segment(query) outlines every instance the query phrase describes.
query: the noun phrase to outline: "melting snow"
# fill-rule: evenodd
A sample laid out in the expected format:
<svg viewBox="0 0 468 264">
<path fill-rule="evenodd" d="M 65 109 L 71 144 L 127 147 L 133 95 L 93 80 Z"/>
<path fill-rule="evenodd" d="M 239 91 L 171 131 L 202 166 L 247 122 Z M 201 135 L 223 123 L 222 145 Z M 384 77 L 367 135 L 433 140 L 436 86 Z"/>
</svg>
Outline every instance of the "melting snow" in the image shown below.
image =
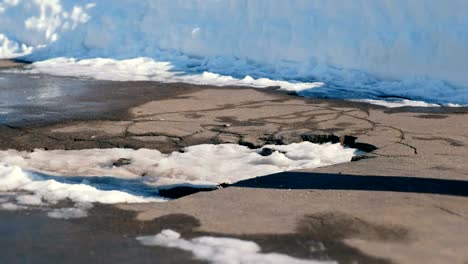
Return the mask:
<svg viewBox="0 0 468 264">
<path fill-rule="evenodd" d="M 78 203 L 74 205 L 76 206 L 75 207 L 67 208 L 63 208 L 55 209 L 47 213 L 50 218 L 64 219 L 83 218 L 88 216 L 87 211 L 93 207 L 93 205 L 89 203 Z"/>
<path fill-rule="evenodd" d="M 267 145 L 263 148 L 278 150 L 269 156 L 260 156 L 261 149 L 251 149 L 236 144 L 204 145 L 198 145 L 185 148 L 183 153 L 179 152 L 174 152 L 170 154 L 163 154 L 157 150 L 143 149 L 136 150 L 128 149 L 116 149 L 58 150 L 51 151 L 39 150 L 32 152 L 25 152 L 13 150 L 0 151 L 0 163 L 19 166 L 22 168 L 51 175 L 70 176 L 111 176 L 129 179 L 141 179 L 144 174 L 145 181 L 155 186 L 189 183 L 194 184 L 215 186 L 221 183 L 231 183 L 254 177 L 283 171 L 313 168 L 347 162 L 356 154 L 356 150 L 344 147 L 339 144 L 315 144 L 308 142 L 303 142 L 283 146 Z M 128 164 L 121 166 L 113 166 L 120 159 L 129 160 Z"/>
<path fill-rule="evenodd" d="M 221 183 L 232 183 L 242 180 L 283 171 L 317 167 L 349 162 L 356 153 L 354 149 L 346 148 L 338 144 L 326 144 L 320 145 L 306 142 L 282 146 L 269 145 L 265 147 L 277 150 L 270 156 L 260 156 L 261 149 L 253 150 L 246 147 L 232 144 L 212 145 L 199 145 L 186 148 L 184 153 L 163 154 L 156 150 L 142 149 L 138 150 L 124 149 L 112 149 L 66 150 L 23 152 L 14 150 L 0 151 L 0 167 L 0 192 L 9 192 L 10 195 L 0 194 L 4 199 L 2 207 L 6 209 L 19 209 L 26 205 L 35 207 L 52 205 L 65 200 L 75 202 L 74 208 L 63 208 L 50 212 L 49 216 L 59 218 L 70 218 L 84 216 L 88 208 L 82 204 L 97 203 L 109 204 L 120 203 L 138 203 L 166 201 L 158 196 L 158 189 L 165 189 L 177 186 L 186 185 L 197 187 L 215 187 Z M 116 160 L 125 159 L 129 161 L 121 166 L 116 166 Z"/>
<path fill-rule="evenodd" d="M 122 81 L 152 81 L 172 83 L 175 82 L 181 82 L 195 84 L 221 86 L 245 86 L 261 88 L 266 87 L 279 87 L 284 90 L 289 91 L 300 91 L 320 87 L 325 84 L 318 82 L 300 82 L 276 80 L 265 78 L 254 78 L 247 76 L 242 79 L 210 72 L 194 73 L 179 72 L 174 70 L 174 66 L 169 62 L 163 62 L 148 58 L 139 58 L 124 60 L 105 59 L 101 58 L 78 60 L 71 58 L 56 58 L 48 60 L 34 63 L 30 66 L 28 66 L 29 70 L 21 71 L 15 70 L 15 72 L 34 73 L 40 73 L 61 76 L 70 76 L 94 78 L 99 80 Z"/>
<path fill-rule="evenodd" d="M 353 100 L 353 101 L 369 103 L 371 104 L 383 106 L 388 108 L 409 107 L 440 107 L 440 105 L 436 104 L 432 104 L 421 101 L 408 100 L 406 99 L 393 101 L 377 100 L 367 99 L 364 99 L 360 100 Z M 459 107 L 459 105 L 455 105 L 449 104 L 448 107 Z"/>
<path fill-rule="evenodd" d="M 165 230 L 154 236 L 146 236 L 138 237 L 137 240 L 145 246 L 157 246 L 181 249 L 192 252 L 197 259 L 209 261 L 210 263 L 225 264 L 241 263 L 242 264 L 255 264 L 259 263 L 268 264 L 279 264 L 283 263 L 300 264 L 337 263 L 335 262 L 317 261 L 293 258 L 289 256 L 277 253 L 262 253 L 260 247 L 256 243 L 232 238 L 214 237 L 205 236 L 196 238 L 189 240 L 183 239 L 179 233 L 171 230 Z"/>
</svg>

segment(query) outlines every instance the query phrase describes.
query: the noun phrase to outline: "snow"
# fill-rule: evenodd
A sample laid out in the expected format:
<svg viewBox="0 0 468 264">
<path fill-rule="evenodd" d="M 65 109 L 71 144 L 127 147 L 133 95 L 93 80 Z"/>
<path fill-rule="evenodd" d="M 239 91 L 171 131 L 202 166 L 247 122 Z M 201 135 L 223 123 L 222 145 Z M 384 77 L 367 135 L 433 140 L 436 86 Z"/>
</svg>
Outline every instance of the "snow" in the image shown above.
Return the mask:
<svg viewBox="0 0 468 264">
<path fill-rule="evenodd" d="M 42 176 L 36 173 L 26 171 L 17 166 L 0 165 L 0 191 L 22 191 L 30 193 L 32 195 L 20 195 L 16 198 L 18 203 L 30 205 L 39 205 L 43 203 L 55 204 L 60 201 L 67 200 L 79 203 L 91 203 L 96 202 L 105 204 L 126 203 L 141 203 L 161 200 L 154 198 L 149 198 L 130 194 L 126 192 L 114 190 L 102 190 L 84 183 L 60 182 L 60 181 Z"/>
<path fill-rule="evenodd" d="M 324 84 L 310 87 L 299 86 L 302 95 L 352 99 L 369 99 L 376 100 L 391 96 L 437 104 L 468 105 L 468 76 L 465 72 L 468 59 L 468 17 L 466 13 L 468 2 L 464 0 L 441 1 L 437 0 L 394 0 L 390 1 L 358 0 L 344 3 L 340 0 L 295 0 L 291 1 L 273 0 L 240 1 L 236 0 L 144 0 L 138 2 L 127 0 L 0 0 L 0 58 L 28 54 L 25 59 L 37 61 L 62 57 L 70 58 L 60 61 L 70 69 L 71 60 L 106 58 L 114 60 L 113 65 L 129 59 L 149 57 L 154 61 L 143 61 L 143 64 L 161 63 L 162 72 L 154 71 L 146 72 L 147 66 L 130 71 L 144 79 L 157 79 L 163 81 L 182 81 L 223 85 L 252 82 L 247 75 L 256 80 L 247 85 L 265 86 L 257 81 L 261 78 L 298 83 Z M 68 74 L 82 74 L 69 70 Z M 60 71 L 59 66 L 51 71 Z M 297 90 L 295 86 L 286 89 Z M 104 77 L 113 75 L 106 73 Z"/>
<path fill-rule="evenodd" d="M 388 108 L 409 107 L 440 107 L 440 105 L 427 103 L 422 101 L 407 100 L 407 99 L 391 101 L 379 100 L 366 99 L 363 99 L 359 100 L 353 100 L 353 101 L 369 103 L 374 105 L 378 105 L 383 106 Z M 449 107 L 461 107 L 458 105 L 454 105 L 450 104 L 446 106 Z"/>
<path fill-rule="evenodd" d="M 59 209 L 56 209 L 48 213 L 49 218 L 63 219 L 67 219 L 82 218 L 89 216 L 88 215 L 87 211 L 80 208 L 63 208 Z"/>
<path fill-rule="evenodd" d="M 0 191 L 16 192 L 16 196 L 12 202 L 11 198 L 7 199 L 0 203 L 0 208 L 6 210 L 23 210 L 31 208 L 41 207 L 54 205 L 61 201 L 70 201 L 75 202 L 75 207 L 71 208 L 59 208 L 51 211 L 47 214 L 53 218 L 62 218 L 66 219 L 73 218 L 86 217 L 88 209 L 93 207 L 86 204 L 97 202 L 105 204 L 126 203 L 143 203 L 165 201 L 161 198 L 140 196 L 125 192 L 125 187 L 120 190 L 103 190 L 93 186 L 84 181 L 80 183 L 78 183 L 57 178 L 52 178 L 32 172 L 24 170 L 17 166 L 0 165 Z"/>
<path fill-rule="evenodd" d="M 331 262 L 307 260 L 294 258 L 289 256 L 277 253 L 261 253 L 261 248 L 256 243 L 232 238 L 214 237 L 205 236 L 196 238 L 189 240 L 183 239 L 180 234 L 172 230 L 165 230 L 154 236 L 146 236 L 138 237 L 137 240 L 145 246 L 158 246 L 181 249 L 187 251 L 191 251 L 197 259 L 208 261 L 211 263 L 224 264 L 232 264 L 236 263 L 245 264 L 254 264 L 261 263 L 265 264 L 288 263 L 293 264 L 336 263 Z"/>
<path fill-rule="evenodd" d="M 350 161 L 356 153 L 355 149 L 346 148 L 338 144 L 327 144 L 319 145 L 307 142 L 281 146 L 264 146 L 278 151 L 267 157 L 260 155 L 261 149 L 254 150 L 246 147 L 232 144 L 212 145 L 199 145 L 186 148 L 183 153 L 163 154 L 157 150 L 141 149 L 137 150 L 127 149 L 116 149 L 58 150 L 51 151 L 39 150 L 28 152 L 13 150 L 0 151 L 0 207 L 6 210 L 16 210 L 56 205 L 61 201 L 69 201 L 74 203 L 74 207 L 58 208 L 48 212 L 49 217 L 68 219 L 86 216 L 93 203 L 107 204 L 161 202 L 168 200 L 159 197 L 158 190 L 181 186 L 189 186 L 197 188 L 215 188 L 221 183 L 230 183 L 283 171 L 325 166 Z M 129 164 L 118 167 L 114 165 L 121 159 L 130 160 Z"/>
<path fill-rule="evenodd" d="M 39 205 L 43 205 L 42 198 L 41 196 L 37 195 L 20 195 L 16 197 L 16 200 L 18 204 L 29 205 L 33 205 L 37 206 Z"/>
<path fill-rule="evenodd" d="M 70 219 L 87 217 L 88 215 L 87 211 L 92 208 L 93 208 L 93 205 L 88 203 L 78 203 L 74 205 L 76 206 L 75 207 L 67 208 L 63 208 L 55 209 L 47 213 L 50 218 L 63 219 Z"/>
<path fill-rule="evenodd" d="M 18 166 L 25 169 L 50 175 L 65 176 L 111 176 L 126 179 L 141 179 L 144 174 L 146 183 L 159 187 L 176 184 L 188 184 L 214 187 L 222 183 L 231 183 L 259 176 L 285 171 L 326 166 L 350 161 L 356 153 L 356 149 L 346 148 L 338 144 L 315 144 L 308 142 L 303 142 L 283 146 L 269 145 L 263 147 L 277 150 L 271 155 L 266 157 L 259 154 L 262 149 L 250 149 L 244 146 L 233 144 L 207 145 L 198 145 L 185 148 L 183 153 L 175 152 L 168 154 L 163 154 L 157 150 L 143 149 L 136 150 L 128 149 L 117 149 L 57 150 L 52 151 L 38 150 L 31 152 L 25 152 L 13 150 L 0 151 L 0 163 Z M 0 185 L 0 191 L 8 191 L 19 185 L 16 181 L 22 181 L 29 182 L 29 179 L 13 177 L 12 184 L 4 179 Z M 125 159 L 131 161 L 128 165 L 117 167 L 112 165 L 120 159 Z M 125 185 L 130 185 L 132 181 L 126 181 Z M 76 181 L 83 181 L 79 177 Z"/>
<path fill-rule="evenodd" d="M 19 44 L 10 40 L 5 35 L 0 33 L 0 59 L 9 59 L 26 55 L 32 52 L 33 49 L 24 44 Z"/>
<path fill-rule="evenodd" d="M 0 208 L 4 210 L 11 211 L 23 210 L 27 208 L 27 207 L 19 205 L 12 203 L 2 203 L 1 205 L 0 203 Z"/>
<path fill-rule="evenodd" d="M 121 81 L 153 81 L 170 83 L 175 82 L 221 86 L 246 86 L 259 88 L 276 86 L 288 91 L 300 91 L 322 86 L 324 83 L 316 82 L 300 82 L 273 80 L 266 78 L 253 79 L 250 75 L 241 79 L 205 71 L 201 73 L 188 75 L 181 72 L 173 71 L 174 66 L 167 62 L 162 62 L 156 61 L 150 58 L 139 58 L 124 60 L 105 59 L 101 58 L 78 60 L 70 58 L 56 58 L 35 63 L 27 67 L 30 70 L 22 71 L 14 71 L 37 74 L 40 73 L 61 76 L 72 76 L 92 78 L 100 80 Z"/>
<path fill-rule="evenodd" d="M 159 61 L 149 58 L 137 58 L 125 60 L 106 59 L 100 58 L 78 60 L 71 58 L 55 58 L 48 60 L 37 62 L 27 66 L 25 70 L 8 70 L 15 73 L 46 74 L 61 76 L 72 76 L 114 81 L 138 81 L 179 82 L 220 86 L 246 86 L 259 88 L 270 87 L 278 87 L 282 90 L 297 92 L 300 96 L 344 99 L 367 102 L 388 107 L 398 107 L 407 106 L 426 107 L 443 106 L 458 107 L 467 105 L 468 99 L 468 89 L 454 87 L 443 81 L 424 78 L 416 78 L 401 80 L 380 80 L 368 74 L 354 71 L 348 72 L 344 70 L 327 68 L 327 72 L 318 73 L 322 81 L 309 82 L 277 80 L 266 78 L 254 78 L 250 76 L 239 78 L 228 76 L 206 71 L 199 73 L 190 73 L 182 71 L 176 71 L 176 66 L 168 62 Z M 397 98 L 413 98 L 411 100 Z"/>
</svg>

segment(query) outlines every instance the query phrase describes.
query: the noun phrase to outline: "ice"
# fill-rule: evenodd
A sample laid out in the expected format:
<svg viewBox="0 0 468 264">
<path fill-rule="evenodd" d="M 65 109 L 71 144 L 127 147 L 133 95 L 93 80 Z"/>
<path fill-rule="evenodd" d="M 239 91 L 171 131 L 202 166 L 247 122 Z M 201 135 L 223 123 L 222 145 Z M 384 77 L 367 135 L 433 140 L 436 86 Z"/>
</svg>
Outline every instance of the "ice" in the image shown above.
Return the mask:
<svg viewBox="0 0 468 264">
<path fill-rule="evenodd" d="M 289 90 L 302 91 L 301 95 L 337 98 L 383 100 L 393 97 L 444 105 L 468 105 L 468 76 L 466 72 L 468 52 L 468 2 L 464 0 L 441 1 L 437 0 L 395 0 L 391 1 L 359 0 L 344 3 L 340 0 L 294 0 L 290 1 L 274 0 L 241 1 L 235 0 L 158 0 L 154 1 L 106 0 L 97 1 L 83 0 L 0 0 L 0 59 L 28 54 L 23 59 L 39 61 L 61 57 L 73 58 L 77 60 L 103 58 L 114 60 L 111 65 L 93 69 L 108 69 L 105 73 L 94 74 L 92 78 L 106 78 L 129 79 L 124 69 L 118 71 L 118 65 L 129 59 L 151 58 L 161 71 L 148 71 L 145 65 L 131 70 L 131 79 L 143 79 L 225 85 L 280 86 Z M 71 62 L 62 60 L 70 75 L 81 75 L 79 67 L 70 66 Z M 59 64 L 56 68 L 36 67 L 48 72 L 61 71 Z M 314 84 L 312 89 L 296 83 Z M 139 61 L 144 64 L 153 62 Z"/>
<path fill-rule="evenodd" d="M 136 239 L 145 246 L 157 246 L 181 249 L 192 252 L 197 259 L 204 260 L 211 263 L 224 264 L 231 264 L 235 263 L 248 264 L 255 264 L 260 263 L 265 264 L 288 263 L 292 264 L 337 263 L 330 261 L 317 261 L 294 258 L 283 254 L 275 253 L 262 253 L 260 247 L 254 242 L 231 238 L 203 236 L 189 240 L 183 239 L 180 234 L 172 230 L 165 230 L 154 236 L 141 236 Z"/>
</svg>

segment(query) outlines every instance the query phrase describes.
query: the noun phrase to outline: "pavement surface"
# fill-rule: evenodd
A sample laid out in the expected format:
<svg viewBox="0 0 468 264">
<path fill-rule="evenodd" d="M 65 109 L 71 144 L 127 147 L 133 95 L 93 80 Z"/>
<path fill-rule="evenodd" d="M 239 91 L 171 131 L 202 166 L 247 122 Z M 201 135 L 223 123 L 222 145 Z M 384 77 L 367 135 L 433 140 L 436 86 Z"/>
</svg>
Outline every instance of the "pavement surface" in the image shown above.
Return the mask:
<svg viewBox="0 0 468 264">
<path fill-rule="evenodd" d="M 137 83 L 127 82 L 117 83 L 42 76 L 37 77 L 59 83 L 57 96 L 39 96 L 50 91 L 50 85 L 43 85 L 42 93 L 35 90 L 27 77 L 2 73 L 0 78 L 19 81 L 1 81 L 0 99 L 20 89 L 37 93 L 35 99 L 15 104 L 3 101 L 4 114 L 0 121 L 0 149 L 31 150 L 35 148 L 56 149 L 108 148 L 113 147 L 156 148 L 166 153 L 183 149 L 187 146 L 206 143 L 234 143 L 256 148 L 270 143 L 285 144 L 306 140 L 314 142 L 340 142 L 367 152 L 353 162 L 311 170 L 281 173 L 244 181 L 216 191 L 195 193 L 166 203 L 121 205 L 114 209 L 117 215 L 132 212 L 136 222 L 157 223 L 169 218 L 175 230 L 188 237 L 204 234 L 236 237 L 256 241 L 267 252 L 279 252 L 302 258 L 331 259 L 344 263 L 468 263 L 468 150 L 468 108 L 405 108 L 391 109 L 360 103 L 330 100 L 306 99 L 269 89 L 197 86 L 181 84 Z M 162 229 L 162 225 L 146 231 L 152 235 Z M 125 228 L 115 231 L 126 233 Z M 110 222 L 118 221 L 109 217 Z M 105 222 L 105 217 L 97 217 Z"/>
</svg>

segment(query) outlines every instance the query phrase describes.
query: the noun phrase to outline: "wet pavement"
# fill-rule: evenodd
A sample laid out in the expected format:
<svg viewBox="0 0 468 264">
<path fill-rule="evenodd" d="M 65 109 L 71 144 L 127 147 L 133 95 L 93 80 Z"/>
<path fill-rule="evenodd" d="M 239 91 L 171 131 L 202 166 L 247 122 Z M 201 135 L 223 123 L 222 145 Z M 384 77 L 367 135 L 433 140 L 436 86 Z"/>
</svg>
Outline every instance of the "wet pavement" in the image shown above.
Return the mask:
<svg viewBox="0 0 468 264">
<path fill-rule="evenodd" d="M 61 77 L 38 74 L 31 74 L 17 73 L 19 68 L 4 70 L 0 70 L 0 124 L 16 126 L 33 126 L 75 120 L 104 119 L 118 119 L 127 114 L 127 109 L 152 99 L 159 100 L 180 94 L 189 92 L 195 89 L 189 85 L 179 84 L 164 85 L 156 82 L 117 82 L 101 81 L 68 77 Z"/>
<path fill-rule="evenodd" d="M 135 221 L 133 215 L 124 211 L 114 209 L 110 207 L 101 207 L 93 210 L 88 218 L 66 220 L 49 218 L 45 212 L 41 210 L 7 211 L 0 210 L 0 262 L 5 264 L 28 263 L 40 264 L 61 263 L 187 263 L 205 263 L 194 260 L 191 253 L 174 249 L 155 247 L 144 247 L 137 242 L 136 237 L 140 235 L 151 235 L 156 234 L 166 226 L 171 226 L 171 223 L 158 222 L 154 221 L 150 222 Z"/>
</svg>

